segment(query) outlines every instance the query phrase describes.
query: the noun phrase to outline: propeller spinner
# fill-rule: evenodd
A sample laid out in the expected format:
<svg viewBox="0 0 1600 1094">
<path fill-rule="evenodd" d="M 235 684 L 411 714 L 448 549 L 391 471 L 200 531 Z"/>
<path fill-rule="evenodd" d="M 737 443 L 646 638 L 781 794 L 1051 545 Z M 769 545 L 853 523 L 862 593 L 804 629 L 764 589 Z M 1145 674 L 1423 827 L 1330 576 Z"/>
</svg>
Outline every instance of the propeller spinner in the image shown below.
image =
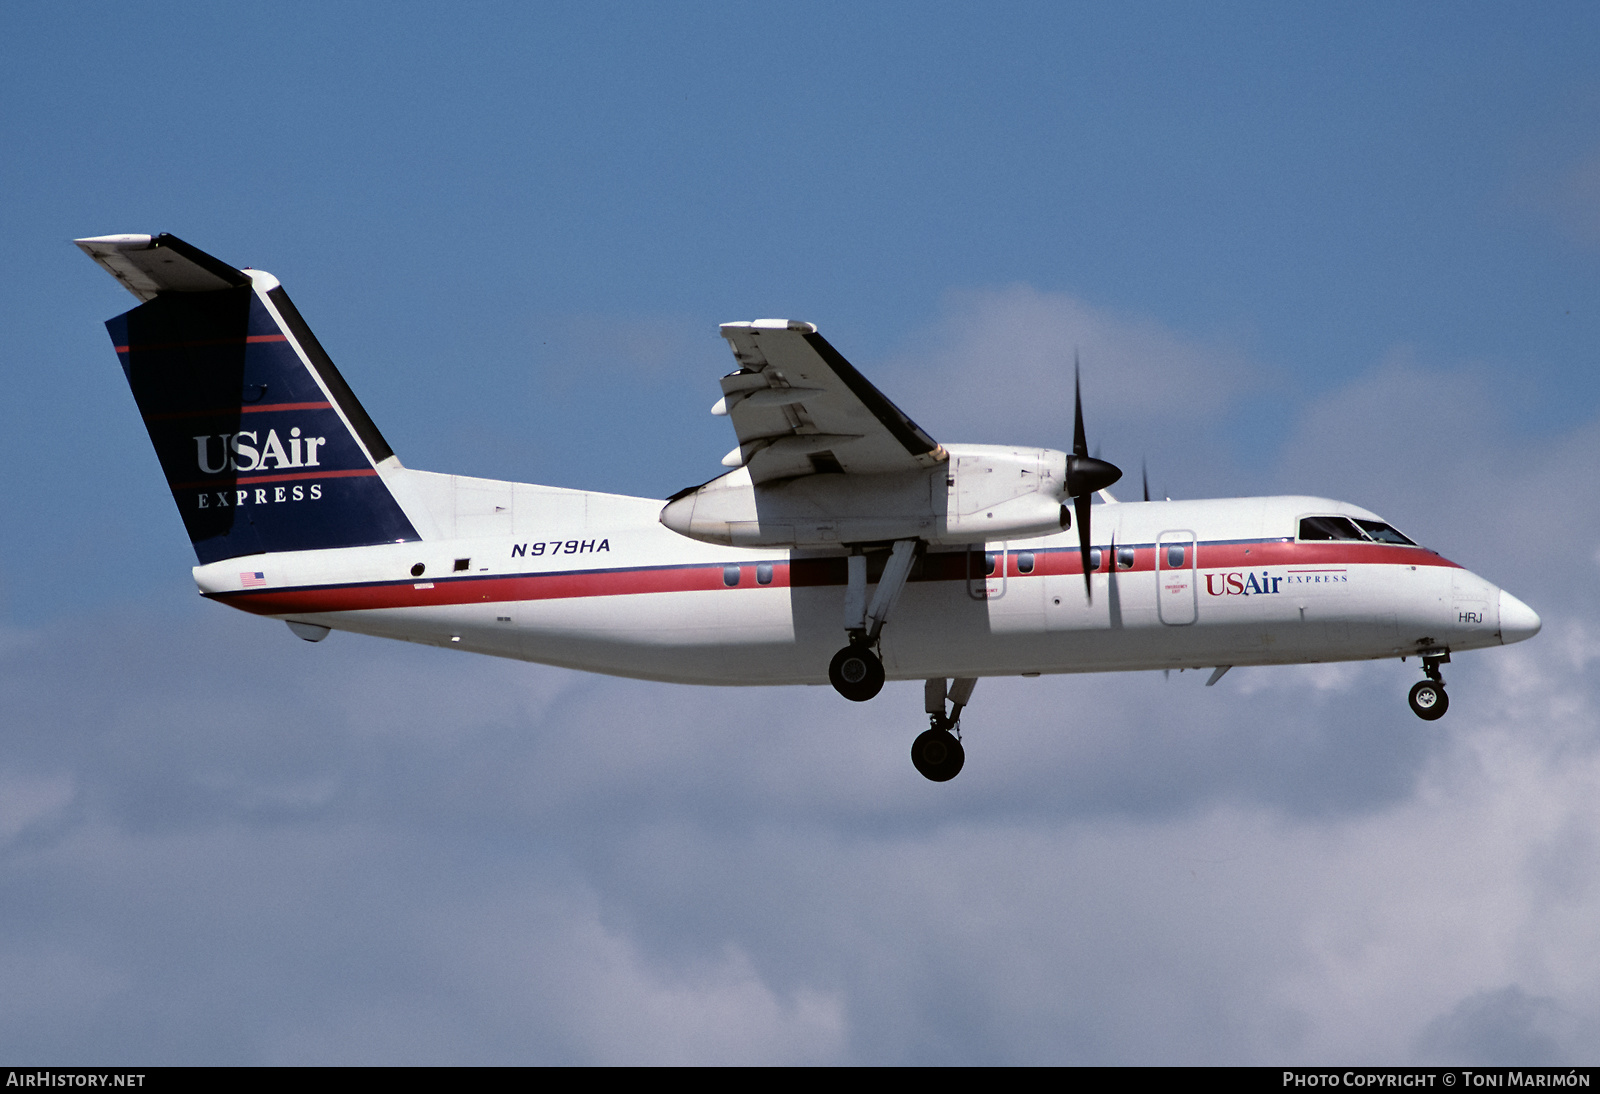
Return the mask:
<svg viewBox="0 0 1600 1094">
<path fill-rule="evenodd" d="M 1074 513 L 1080 541 L 1080 552 L 1087 596 L 1092 600 L 1090 560 L 1092 495 L 1099 490 L 1107 489 L 1121 478 L 1122 471 L 1111 463 L 1089 455 L 1083 416 L 1078 361 L 1075 353 L 1074 368 L 1075 403 L 1074 414 L 1074 438 L 1072 454 L 1067 459 L 1065 493 L 1074 499 Z"/>
</svg>

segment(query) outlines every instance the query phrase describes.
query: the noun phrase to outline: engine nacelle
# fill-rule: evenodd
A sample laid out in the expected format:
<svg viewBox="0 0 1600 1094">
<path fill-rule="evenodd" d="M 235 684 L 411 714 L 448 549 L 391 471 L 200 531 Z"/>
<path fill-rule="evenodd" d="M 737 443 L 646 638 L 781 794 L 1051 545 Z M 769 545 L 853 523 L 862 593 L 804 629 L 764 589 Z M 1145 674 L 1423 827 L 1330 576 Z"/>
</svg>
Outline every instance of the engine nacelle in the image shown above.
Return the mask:
<svg viewBox="0 0 1600 1094">
<path fill-rule="evenodd" d="M 821 547 L 916 538 L 930 543 L 952 545 L 1053 533 L 1067 525 L 1062 499 L 1067 455 L 1057 450 L 969 445 L 948 445 L 949 461 L 930 469 L 883 475 L 818 474 L 755 485 L 744 467 L 669 500 L 659 518 L 666 527 L 695 540 L 726 545 L 782 548 Z"/>
</svg>

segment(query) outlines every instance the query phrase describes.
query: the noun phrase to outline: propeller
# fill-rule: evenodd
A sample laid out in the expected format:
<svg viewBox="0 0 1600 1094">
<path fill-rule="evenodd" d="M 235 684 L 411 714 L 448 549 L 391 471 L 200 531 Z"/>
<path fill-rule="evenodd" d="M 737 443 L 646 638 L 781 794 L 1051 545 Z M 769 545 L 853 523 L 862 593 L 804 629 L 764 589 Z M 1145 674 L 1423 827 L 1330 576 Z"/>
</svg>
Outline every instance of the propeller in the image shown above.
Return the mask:
<svg viewBox="0 0 1600 1094">
<path fill-rule="evenodd" d="M 1067 457 L 1065 493 L 1072 498 L 1080 542 L 1080 552 L 1087 596 L 1092 600 L 1090 561 L 1092 495 L 1097 491 L 1109 488 L 1121 478 L 1122 471 L 1111 463 L 1089 455 L 1082 408 L 1080 370 L 1076 351 L 1074 357 L 1074 379 L 1075 395 L 1073 452 Z"/>
<path fill-rule="evenodd" d="M 1143 488 L 1143 500 L 1147 502 L 1151 501 L 1148 481 L 1147 462 L 1143 457 L 1141 460 L 1141 469 Z"/>
</svg>

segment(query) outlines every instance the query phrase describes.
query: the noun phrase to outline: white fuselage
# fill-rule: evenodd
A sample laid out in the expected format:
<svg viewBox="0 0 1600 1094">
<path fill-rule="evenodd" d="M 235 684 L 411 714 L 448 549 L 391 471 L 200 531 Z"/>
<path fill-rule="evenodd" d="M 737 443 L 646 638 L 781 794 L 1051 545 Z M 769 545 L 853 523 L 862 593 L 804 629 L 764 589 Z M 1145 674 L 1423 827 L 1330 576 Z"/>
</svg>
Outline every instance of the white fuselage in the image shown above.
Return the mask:
<svg viewBox="0 0 1600 1094">
<path fill-rule="evenodd" d="M 421 542 L 246 556 L 195 569 L 201 593 L 247 611 L 290 621 L 610 674 L 698 685 L 826 684 L 829 658 L 843 643 L 847 547 L 804 551 L 710 545 L 661 526 L 662 501 L 423 473 L 394 467 L 384 477 L 411 511 L 426 509 L 433 526 Z M 1531 611 L 1501 590 L 1425 548 L 1363 542 L 1296 542 L 1297 521 L 1307 514 L 1374 515 L 1344 503 L 1302 496 L 1097 505 L 1093 525 L 1099 560 L 1086 598 L 1076 532 L 931 550 L 922 555 L 880 638 L 887 677 L 913 679 L 1372 659 L 1491 646 L 1524 638 Z M 1501 633 L 1502 604 L 1511 628 Z"/>
</svg>

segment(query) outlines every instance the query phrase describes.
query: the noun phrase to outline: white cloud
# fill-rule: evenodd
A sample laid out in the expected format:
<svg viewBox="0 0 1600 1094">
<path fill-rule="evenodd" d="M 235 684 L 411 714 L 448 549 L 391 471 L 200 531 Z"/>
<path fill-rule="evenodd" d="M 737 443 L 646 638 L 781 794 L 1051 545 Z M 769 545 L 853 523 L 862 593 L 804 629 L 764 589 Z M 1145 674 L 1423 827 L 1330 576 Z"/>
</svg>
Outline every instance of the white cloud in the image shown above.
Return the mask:
<svg viewBox="0 0 1600 1094">
<path fill-rule="evenodd" d="M 1073 439 L 1073 353 L 1081 357 L 1086 427 L 1091 450 L 1100 448 L 1130 476 L 1122 490 L 1136 489 L 1139 457 L 1147 453 L 1159 480 L 1176 481 L 1180 469 L 1196 461 L 1223 461 L 1223 446 L 1217 444 L 1221 420 L 1268 371 L 1226 341 L 1185 336 L 1149 319 L 1092 304 L 1073 296 L 1016 285 L 1005 289 L 952 293 L 945 301 L 943 317 L 873 377 L 880 387 L 938 439 L 974 443 L 1026 443 L 1068 449 Z"/>
<path fill-rule="evenodd" d="M 737 945 L 702 958 L 682 960 L 642 952 L 636 940 L 606 923 L 592 896 L 556 871 L 522 878 L 512 884 L 490 882 L 442 900 L 439 889 L 425 892 L 407 920 L 390 991 L 342 988 L 295 1020 L 279 1014 L 264 1039 L 266 1057 L 282 1063 L 511 1062 L 532 1060 L 593 1064 L 823 1064 L 840 1058 L 846 1026 L 840 996 L 808 988 L 774 989 Z"/>
<path fill-rule="evenodd" d="M 211 658 L 211 675 L 159 670 L 141 695 L 107 672 L 126 717 L 115 727 L 63 718 L 38 733 L 65 746 L 95 815 L 51 826 L 0 870 L 12 957 L 118 970 L 107 989 L 55 1003 L 48 1042 L 25 1007 L 0 1029 L 12 1049 L 150 1037 L 107 999 L 159 999 L 162 1024 L 191 1033 L 154 1041 L 158 1059 L 310 1061 L 1255 1061 L 1404 1060 L 1452 1045 L 1488 1020 L 1465 1001 L 1512 986 L 1568 1016 L 1540 1034 L 1577 1053 L 1597 1013 L 1600 899 L 1593 870 L 1598 762 L 1592 696 L 1582 669 L 1526 646 L 1456 668 L 1457 701 L 1447 721 L 1427 727 L 1404 711 L 1401 667 L 1370 666 L 1319 694 L 1302 670 L 1238 670 L 1211 690 L 1194 674 L 985 681 L 968 720 L 969 770 L 947 787 L 919 780 L 903 754 L 918 720 L 915 689 L 893 686 L 873 705 L 846 708 L 822 689 L 705 691 L 599 679 L 339 636 L 310 652 L 256 619 L 196 614 L 176 659 Z M 271 757 L 287 748 L 334 781 L 332 800 L 261 801 L 287 770 Z M 55 660 L 23 667 L 44 692 L 67 664 L 109 665 L 129 653 L 116 633 L 98 647 L 47 642 Z M 212 733 L 238 702 L 250 713 L 226 732 L 238 750 L 187 757 L 169 712 L 184 708 Z M 286 703 L 312 715 L 314 738 L 262 701 L 260 680 L 294 678 Z M 419 701 L 384 708 L 382 736 L 347 697 L 349 688 Z M 172 773 L 122 763 L 136 741 Z M 195 763 L 230 776 L 225 786 L 186 774 Z M 241 1022 L 256 1032 L 240 1045 L 219 1032 Z"/>
<path fill-rule="evenodd" d="M 844 1048 L 845 1024 L 840 996 L 803 987 L 782 994 L 769 986 L 740 947 L 730 943 L 706 958 L 674 963 L 642 952 L 636 940 L 601 923 L 595 909 L 552 908 L 547 901 L 500 909 L 487 921 L 474 924 L 468 967 L 477 983 L 497 982 L 521 1018 L 545 1024 L 582 1059 L 604 1064 L 800 1064 L 835 1062 Z"/>
</svg>

